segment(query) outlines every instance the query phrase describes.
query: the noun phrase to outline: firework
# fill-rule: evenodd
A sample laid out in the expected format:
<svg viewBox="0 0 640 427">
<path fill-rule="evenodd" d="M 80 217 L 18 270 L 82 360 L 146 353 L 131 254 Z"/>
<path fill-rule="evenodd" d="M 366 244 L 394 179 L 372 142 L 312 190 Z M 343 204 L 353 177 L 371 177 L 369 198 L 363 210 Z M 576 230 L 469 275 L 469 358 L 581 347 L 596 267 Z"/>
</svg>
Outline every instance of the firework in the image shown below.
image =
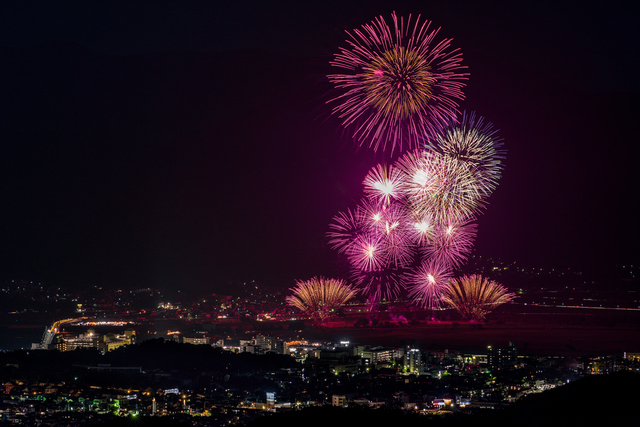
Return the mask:
<svg viewBox="0 0 640 427">
<path fill-rule="evenodd" d="M 395 202 L 387 206 L 380 207 L 373 202 L 364 199 L 360 209 L 363 227 L 367 234 L 372 238 L 379 238 L 381 248 L 386 256 L 386 265 L 397 268 L 405 266 L 411 262 L 415 249 L 411 239 L 409 213 L 404 204 Z"/>
<path fill-rule="evenodd" d="M 385 266 L 385 268 L 370 271 L 366 271 L 354 269 L 352 276 L 355 283 L 358 287 L 362 289 L 363 294 L 368 296 L 370 308 L 384 300 L 391 301 L 398 297 L 405 289 L 405 277 L 407 273 L 407 269 Z"/>
<path fill-rule="evenodd" d="M 448 287 L 443 300 L 454 308 L 461 314 L 464 319 L 480 321 L 484 320 L 487 314 L 491 312 L 497 306 L 513 300 L 515 295 L 502 286 L 479 275 L 470 275 L 452 281 Z"/>
<path fill-rule="evenodd" d="M 373 200 L 367 198 L 361 200 L 361 202 L 357 209 L 357 214 L 364 231 L 381 234 L 384 230 L 393 224 L 390 225 L 387 223 L 395 218 L 390 218 L 387 212 L 387 206 L 382 205 Z"/>
<path fill-rule="evenodd" d="M 330 239 L 329 244 L 340 253 L 345 253 L 349 252 L 351 246 L 361 231 L 361 222 L 356 212 L 352 212 L 351 210 L 347 210 L 347 212 L 341 212 L 333 218 L 333 223 L 329 225 L 332 231 L 327 234 Z"/>
<path fill-rule="evenodd" d="M 476 224 L 470 221 L 464 222 L 453 222 L 437 227 L 434 238 L 425 249 L 426 254 L 431 258 L 441 263 L 454 267 L 459 267 L 467 258 L 472 248 L 476 233 Z"/>
<path fill-rule="evenodd" d="M 450 39 L 435 42 L 439 29 L 430 30 L 431 21 L 420 22 L 420 16 L 412 23 L 411 14 L 406 21 L 392 13 L 392 27 L 381 16 L 351 33 L 347 32 L 349 48 L 341 48 L 330 65 L 341 69 L 342 73 L 328 75 L 329 79 L 341 94 L 328 102 L 338 104 L 333 107 L 333 113 L 339 116 L 344 126 L 352 130 L 355 138 L 361 145 L 366 143 L 374 149 L 390 147 L 400 149 L 404 146 L 416 147 L 422 137 L 436 130 L 435 123 L 455 118 L 458 100 L 465 99 L 462 90 L 467 73 L 459 72 L 466 67 L 460 65 L 462 55 L 459 50 L 450 48 Z"/>
<path fill-rule="evenodd" d="M 430 261 L 424 262 L 414 272 L 408 275 L 409 295 L 417 305 L 430 308 L 436 308 L 440 306 L 443 296 L 452 277 L 451 272 L 448 266 L 435 260 Z"/>
<path fill-rule="evenodd" d="M 471 217 L 483 204 L 475 184 L 475 178 L 470 170 L 469 165 L 431 150 L 415 150 L 407 153 L 399 159 L 397 168 L 401 171 L 400 175 L 403 181 L 404 199 L 411 211 L 418 216 L 428 215 L 432 222 L 441 224 L 455 220 L 460 220 Z"/>
<path fill-rule="evenodd" d="M 404 184 L 399 171 L 392 166 L 379 165 L 373 168 L 365 178 L 363 183 L 365 188 L 365 194 L 371 199 L 376 201 L 383 206 L 388 206 L 393 199 L 397 199 L 403 191 Z"/>
<path fill-rule="evenodd" d="M 387 264 L 387 254 L 382 235 L 368 234 L 362 234 L 355 239 L 349 246 L 347 254 L 352 267 L 359 271 L 363 271 L 367 272 L 381 269 Z"/>
<path fill-rule="evenodd" d="M 293 295 L 287 297 L 286 300 L 288 304 L 299 309 L 321 324 L 326 322 L 338 308 L 356 295 L 357 290 L 346 284 L 343 280 L 329 279 L 321 277 L 315 277 L 309 280 L 296 282 L 296 287 L 292 288 Z"/>
<path fill-rule="evenodd" d="M 469 218 L 480 211 L 485 204 L 477 190 L 476 182 L 472 173 L 468 165 L 458 161 L 446 159 L 440 156 L 438 159 L 438 172 L 440 175 L 440 185 L 437 190 L 432 194 L 428 204 L 422 205 L 422 209 L 430 213 L 438 223 L 445 223 L 453 221 L 457 221 Z"/>
<path fill-rule="evenodd" d="M 414 218 L 414 220 L 409 224 L 408 231 L 408 235 L 412 243 L 420 247 L 422 247 L 433 241 L 435 228 L 434 227 L 434 222 L 429 215 L 424 214 Z"/>
<path fill-rule="evenodd" d="M 456 165 L 455 169 L 459 171 L 463 164 L 469 177 L 461 183 L 462 191 L 469 198 L 489 196 L 495 188 L 500 177 L 506 152 L 500 148 L 504 145 L 497 136 L 497 131 L 492 129 L 492 123 L 484 123 L 482 116 L 476 120 L 475 113 L 464 113 L 461 122 L 450 121 L 442 125 L 438 132 L 427 136 L 426 146 L 437 153 L 446 161 Z"/>
<path fill-rule="evenodd" d="M 463 118 L 460 125 L 451 122 L 440 130 L 440 135 L 429 138 L 425 149 L 408 151 L 390 166 L 378 165 L 370 171 L 363 182 L 365 196 L 355 210 L 336 216 L 328 234 L 332 246 L 348 258 L 354 283 L 366 293 L 372 302 L 397 297 L 408 285 L 410 294 L 417 303 L 424 306 L 438 306 L 440 294 L 451 269 L 460 267 L 470 254 L 476 234 L 475 216 L 482 210 L 500 175 L 502 154 L 496 141 L 494 132 L 472 114 Z M 435 282 L 428 282 L 429 273 Z"/>
<path fill-rule="evenodd" d="M 404 154 L 398 161 L 398 168 L 400 172 L 400 176 L 404 184 L 402 187 L 405 193 L 405 197 L 413 207 L 419 210 L 421 206 L 429 202 L 434 194 L 439 192 L 442 185 L 443 176 L 438 169 L 438 160 L 434 154 L 425 150 L 414 150 Z"/>
<path fill-rule="evenodd" d="M 355 210 L 335 217 L 331 225 L 332 231 L 328 234 L 334 247 L 346 255 L 351 266 L 351 275 L 355 283 L 375 302 L 383 298 L 391 299 L 399 294 L 404 288 L 401 277 L 405 270 L 413 261 L 415 250 L 408 233 L 408 216 L 403 204 L 392 202 L 389 206 L 380 205 L 376 200 L 363 199 Z"/>
<path fill-rule="evenodd" d="M 397 271 L 407 266 L 412 262 L 414 254 L 414 248 L 409 239 L 406 228 L 408 223 L 405 217 L 405 212 L 402 205 L 394 203 L 389 206 L 379 206 L 377 202 L 367 199 L 363 199 L 360 205 L 354 210 L 348 210 L 335 216 L 330 226 L 331 230 L 327 235 L 333 248 L 346 256 L 351 267 L 351 274 L 358 285 L 375 295 L 389 297 L 397 295 L 402 288 L 402 284 L 398 277 Z"/>
</svg>

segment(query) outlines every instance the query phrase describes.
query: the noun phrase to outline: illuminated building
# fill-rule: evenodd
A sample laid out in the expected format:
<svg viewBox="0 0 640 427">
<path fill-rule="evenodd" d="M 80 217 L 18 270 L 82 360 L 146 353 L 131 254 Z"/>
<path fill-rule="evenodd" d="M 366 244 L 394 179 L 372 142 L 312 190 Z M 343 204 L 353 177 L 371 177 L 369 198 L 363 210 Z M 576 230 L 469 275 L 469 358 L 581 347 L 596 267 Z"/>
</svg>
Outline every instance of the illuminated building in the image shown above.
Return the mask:
<svg viewBox="0 0 640 427">
<path fill-rule="evenodd" d="M 103 353 L 115 350 L 116 349 L 125 345 L 130 345 L 135 343 L 135 331 L 128 329 L 125 333 L 125 335 L 118 335 L 110 333 L 105 335 L 101 336 L 97 346 Z"/>
<path fill-rule="evenodd" d="M 275 393 L 273 392 L 267 392 L 266 395 L 266 403 L 265 407 L 266 411 L 273 412 L 275 412 Z"/>
<path fill-rule="evenodd" d="M 182 337 L 182 342 L 187 344 L 200 345 L 209 345 L 211 340 L 207 337 Z"/>
<path fill-rule="evenodd" d="M 365 362 L 365 364 L 375 364 L 381 362 L 389 361 L 397 358 L 398 350 L 394 348 L 372 347 L 358 347 L 357 352 Z"/>
<path fill-rule="evenodd" d="M 111 333 L 100 335 L 96 333 L 94 329 L 88 329 L 87 333 L 74 337 L 64 337 L 60 335 L 56 335 L 55 340 L 55 348 L 60 351 L 72 351 L 78 348 L 96 348 L 100 350 L 104 353 L 114 350 L 125 345 L 135 344 L 135 331 L 131 329 L 126 330 L 124 335 L 118 335 Z"/>
<path fill-rule="evenodd" d="M 61 351 L 72 351 L 78 348 L 97 348 L 98 341 L 99 337 L 93 329 L 89 329 L 86 334 L 82 334 L 76 337 L 72 338 L 60 338 L 56 344 L 56 348 Z"/>
<path fill-rule="evenodd" d="M 317 360 L 318 367 L 332 373 L 337 374 L 344 372 L 355 373 L 358 371 L 358 364 L 357 359 L 354 355 L 354 349 L 347 347 L 336 347 L 338 348 L 316 350 L 315 352 Z"/>
<path fill-rule="evenodd" d="M 347 402 L 346 396 L 344 395 L 333 395 L 332 398 L 332 406 L 337 406 L 342 407 L 346 406 Z"/>
<path fill-rule="evenodd" d="M 283 341 L 271 336 L 258 335 L 255 340 L 255 347 L 259 349 L 263 354 L 269 352 L 274 352 L 278 354 L 287 354 L 287 349 L 286 342 Z"/>
<path fill-rule="evenodd" d="M 516 364 L 518 355 L 516 346 L 514 341 L 510 341 L 508 347 L 503 348 L 493 347 L 489 346 L 487 358 L 489 367 L 493 369 L 499 369 L 508 367 L 512 366 Z"/>
<path fill-rule="evenodd" d="M 640 361 L 640 353 L 636 352 L 624 352 L 624 358 L 628 360 L 635 361 Z"/>
<path fill-rule="evenodd" d="M 276 339 L 274 337 L 268 336 L 258 335 L 255 340 L 255 346 L 261 349 L 265 353 L 269 351 L 274 350 L 275 348 Z"/>
<path fill-rule="evenodd" d="M 407 348 L 404 359 L 404 364 L 406 372 L 415 374 L 419 373 L 419 368 L 422 363 L 422 359 L 420 350 L 415 348 Z"/>
</svg>

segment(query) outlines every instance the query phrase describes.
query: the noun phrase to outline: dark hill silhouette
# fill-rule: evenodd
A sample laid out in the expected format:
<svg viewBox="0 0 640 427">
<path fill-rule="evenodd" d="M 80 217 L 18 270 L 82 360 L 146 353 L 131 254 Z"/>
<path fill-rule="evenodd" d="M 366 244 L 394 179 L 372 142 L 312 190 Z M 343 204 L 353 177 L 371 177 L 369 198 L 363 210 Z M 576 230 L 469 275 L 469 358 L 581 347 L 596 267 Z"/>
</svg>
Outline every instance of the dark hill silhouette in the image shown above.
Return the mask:
<svg viewBox="0 0 640 427">
<path fill-rule="evenodd" d="M 613 374 L 588 377 L 563 386 L 537 394 L 530 395 L 502 410 L 484 410 L 474 415 L 454 413 L 450 416 L 425 418 L 421 416 L 407 415 L 400 410 L 386 409 L 319 407 L 262 417 L 249 424 L 249 427 L 267 427 L 279 425 L 299 425 L 314 420 L 319 425 L 329 425 L 336 427 L 359 425 L 448 426 L 546 426 L 574 426 L 581 425 L 598 426 L 621 425 L 640 425 L 640 413 L 633 404 L 640 399 L 640 374 L 628 372 L 619 372 Z"/>
</svg>

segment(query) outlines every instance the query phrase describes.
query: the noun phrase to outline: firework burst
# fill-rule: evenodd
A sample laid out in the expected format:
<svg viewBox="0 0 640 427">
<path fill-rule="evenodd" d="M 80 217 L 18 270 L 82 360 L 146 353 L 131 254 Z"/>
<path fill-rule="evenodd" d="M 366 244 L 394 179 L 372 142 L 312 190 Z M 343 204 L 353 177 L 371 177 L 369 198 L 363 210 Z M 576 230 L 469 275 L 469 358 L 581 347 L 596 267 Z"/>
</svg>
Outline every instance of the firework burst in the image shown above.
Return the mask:
<svg viewBox="0 0 640 427">
<path fill-rule="evenodd" d="M 407 153 L 399 159 L 397 168 L 401 171 L 401 177 L 404 182 L 404 201 L 415 215 L 428 215 L 435 223 L 444 223 L 456 219 L 467 218 L 474 214 L 484 203 L 481 199 L 476 188 L 475 178 L 467 164 L 447 157 L 428 148 L 427 150 L 415 150 Z"/>
<path fill-rule="evenodd" d="M 398 170 L 394 166 L 379 165 L 370 171 L 363 182 L 365 195 L 371 199 L 376 201 L 383 206 L 389 206 L 392 200 L 399 198 L 403 191 L 404 187 L 404 182 Z"/>
<path fill-rule="evenodd" d="M 382 235 L 368 234 L 362 234 L 355 239 L 349 247 L 348 255 L 350 263 L 355 270 L 366 272 L 377 271 L 383 268 L 387 262 L 388 256 Z"/>
<path fill-rule="evenodd" d="M 478 275 L 470 275 L 452 281 L 448 287 L 443 300 L 454 308 L 461 314 L 464 319 L 480 321 L 483 321 L 488 314 L 499 305 L 509 302 L 515 298 L 515 294 L 507 292 L 507 289 L 493 281 Z"/>
<path fill-rule="evenodd" d="M 408 234 L 413 244 L 419 247 L 423 247 L 432 241 L 434 237 L 434 221 L 427 215 L 419 215 L 421 216 L 416 216 L 412 223 L 409 224 L 409 229 Z"/>
<path fill-rule="evenodd" d="M 491 123 L 485 123 L 482 117 L 476 118 L 475 113 L 464 113 L 460 123 L 454 120 L 443 124 L 438 132 L 427 136 L 426 147 L 437 153 L 448 163 L 453 163 L 455 171 L 465 170 L 463 181 L 458 181 L 457 185 L 459 192 L 465 195 L 470 200 L 490 195 L 496 186 L 501 174 L 505 152 L 502 148 L 502 143 Z"/>
<path fill-rule="evenodd" d="M 405 289 L 405 276 L 408 270 L 400 268 L 393 268 L 387 266 L 376 270 L 366 271 L 354 269 L 352 276 L 355 284 L 362 289 L 363 294 L 367 295 L 369 300 L 369 305 L 372 307 L 384 300 L 391 301 L 398 297 Z"/>
<path fill-rule="evenodd" d="M 427 255 L 440 263 L 454 267 L 459 267 L 467 258 L 472 249 L 476 233 L 476 224 L 471 221 L 461 222 L 453 222 L 437 227 L 434 238 L 425 249 Z"/>
<path fill-rule="evenodd" d="M 414 150 L 403 155 L 397 162 L 401 177 L 404 182 L 403 188 L 404 192 L 404 201 L 409 209 L 417 216 L 422 216 L 427 213 L 433 220 L 434 202 L 435 196 L 440 193 L 444 183 L 444 177 L 438 167 L 439 163 L 438 156 L 424 150 Z"/>
<path fill-rule="evenodd" d="M 431 261 L 424 262 L 412 273 L 408 274 L 409 296 L 413 298 L 414 302 L 422 307 L 435 308 L 439 307 L 442 301 L 442 298 L 448 287 L 448 282 L 452 279 L 452 275 L 448 266 L 432 259 Z"/>
<path fill-rule="evenodd" d="M 457 101 L 464 98 L 462 91 L 467 74 L 460 71 L 467 68 L 461 65 L 462 55 L 459 50 L 450 48 L 450 39 L 435 42 L 439 29 L 430 30 L 431 21 L 420 22 L 420 16 L 412 23 L 411 14 L 406 21 L 392 13 L 392 27 L 381 16 L 351 33 L 347 32 L 349 48 L 341 48 L 330 65 L 341 69 L 342 73 L 328 75 L 329 80 L 342 93 L 328 102 L 338 104 L 333 107 L 333 113 L 339 116 L 344 126 L 352 130 L 355 138 L 360 145 L 367 144 L 376 150 L 390 146 L 391 150 L 418 146 L 419 139 L 435 130 L 435 123 L 455 118 Z"/>
<path fill-rule="evenodd" d="M 348 33 L 348 47 L 343 47 L 330 64 L 341 71 L 328 75 L 338 94 L 328 102 L 334 106 L 332 112 L 353 135 L 358 145 L 367 145 L 376 150 L 408 150 L 393 165 L 379 165 L 370 171 L 363 181 L 365 196 L 356 209 L 334 217 L 329 236 L 331 245 L 349 260 L 354 283 L 367 294 L 372 304 L 396 297 L 407 288 L 418 305 L 436 308 L 451 276 L 451 270 L 461 266 L 471 252 L 476 233 L 475 219 L 487 205 L 487 199 L 496 187 L 503 167 L 504 152 L 492 126 L 470 112 L 458 120 L 457 101 L 465 98 L 462 92 L 467 75 L 460 50 L 450 48 L 451 39 L 436 41 L 439 29 L 430 29 L 431 22 L 393 15 L 390 23 L 381 17 Z"/>
<path fill-rule="evenodd" d="M 347 212 L 342 212 L 335 216 L 332 223 L 330 225 L 331 231 L 326 234 L 330 237 L 329 244 L 340 253 L 348 253 L 353 243 L 359 234 L 361 234 L 361 221 L 356 212 L 355 213 L 348 209 Z"/>
<path fill-rule="evenodd" d="M 296 287 L 292 288 L 293 295 L 287 297 L 286 300 L 288 304 L 299 309 L 317 322 L 322 324 L 329 320 L 337 309 L 356 295 L 357 290 L 348 285 L 343 280 L 329 279 L 321 277 L 315 277 L 309 280 L 296 282 Z"/>
</svg>

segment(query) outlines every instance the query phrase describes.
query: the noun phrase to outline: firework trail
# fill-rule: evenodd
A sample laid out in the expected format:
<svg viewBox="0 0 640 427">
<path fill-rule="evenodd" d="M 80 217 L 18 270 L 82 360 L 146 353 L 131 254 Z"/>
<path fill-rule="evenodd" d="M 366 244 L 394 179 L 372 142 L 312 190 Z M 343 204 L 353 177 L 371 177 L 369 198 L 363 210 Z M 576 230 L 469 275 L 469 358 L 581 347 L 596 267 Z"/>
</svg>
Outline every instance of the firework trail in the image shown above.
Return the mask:
<svg viewBox="0 0 640 427">
<path fill-rule="evenodd" d="M 464 319 L 480 321 L 483 321 L 488 314 L 499 305 L 509 302 L 515 298 L 515 294 L 507 292 L 507 289 L 493 281 L 478 275 L 472 275 L 470 276 L 464 276 L 451 282 L 444 296 L 443 301 L 450 305 L 458 311 Z"/>
<path fill-rule="evenodd" d="M 384 150 L 389 146 L 391 150 L 417 146 L 423 136 L 436 130 L 435 123 L 454 119 L 457 112 L 457 100 L 465 99 L 462 90 L 468 74 L 460 71 L 467 67 L 461 65 L 462 55 L 458 49 L 450 49 L 451 38 L 435 42 L 439 29 L 430 30 L 431 21 L 420 22 L 420 15 L 412 24 L 412 17 L 398 19 L 394 11 L 392 15 L 392 27 L 381 16 L 351 33 L 347 32 L 349 48 L 342 48 L 330 64 L 342 71 L 338 74 L 330 74 L 328 77 L 340 94 L 328 102 L 335 105 L 332 112 L 340 118 L 344 126 L 352 131 L 354 137 L 360 145 L 367 144 L 376 151 L 380 148 Z"/>
<path fill-rule="evenodd" d="M 315 277 L 306 281 L 298 281 L 295 287 L 291 288 L 293 295 L 287 297 L 286 300 L 288 304 L 299 309 L 317 322 L 322 324 L 329 320 L 336 310 L 356 295 L 358 291 L 341 280 L 332 279 L 328 279 L 321 277 Z"/>
</svg>

